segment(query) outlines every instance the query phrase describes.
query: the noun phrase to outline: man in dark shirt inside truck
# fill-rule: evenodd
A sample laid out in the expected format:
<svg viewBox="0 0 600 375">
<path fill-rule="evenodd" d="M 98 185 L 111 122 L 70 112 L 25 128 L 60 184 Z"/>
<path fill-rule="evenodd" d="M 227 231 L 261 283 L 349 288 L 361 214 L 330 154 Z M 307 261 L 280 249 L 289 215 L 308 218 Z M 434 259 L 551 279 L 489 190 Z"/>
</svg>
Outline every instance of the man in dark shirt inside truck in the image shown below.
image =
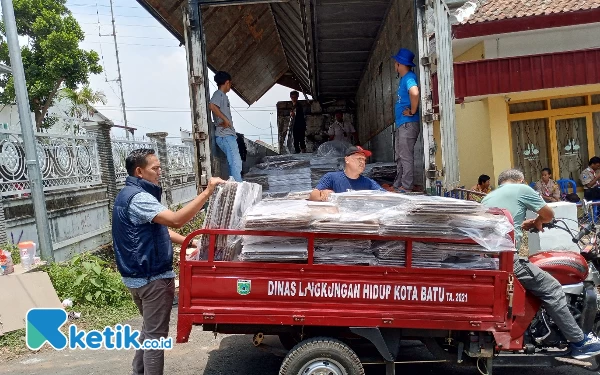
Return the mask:
<svg viewBox="0 0 600 375">
<path fill-rule="evenodd" d="M 311 193 L 309 199 L 313 201 L 327 201 L 331 193 L 342 193 L 351 190 L 374 190 L 385 191 L 378 183 L 371 179 L 360 174 L 365 171 L 366 159 L 373 154 L 369 151 L 364 149 L 359 146 L 353 146 L 347 150 L 345 158 L 345 167 L 343 171 L 333 172 L 328 173 L 322 177 L 315 189 Z"/>
</svg>

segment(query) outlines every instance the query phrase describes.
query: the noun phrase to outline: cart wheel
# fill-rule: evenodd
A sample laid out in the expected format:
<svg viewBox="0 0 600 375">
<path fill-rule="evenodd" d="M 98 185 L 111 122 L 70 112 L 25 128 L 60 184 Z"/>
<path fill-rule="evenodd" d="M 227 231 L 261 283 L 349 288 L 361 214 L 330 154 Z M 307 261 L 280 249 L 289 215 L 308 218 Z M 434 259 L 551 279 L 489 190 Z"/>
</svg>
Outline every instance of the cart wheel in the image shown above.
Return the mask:
<svg viewBox="0 0 600 375">
<path fill-rule="evenodd" d="M 316 337 L 304 341 L 297 345 L 285 358 L 280 368 L 279 375 L 364 375 L 364 369 L 358 357 L 352 349 L 345 344 L 335 339 L 323 337 Z"/>
<path fill-rule="evenodd" d="M 264 335 L 261 331 L 253 336 L 253 345 L 256 347 L 260 346 L 262 342 L 264 339 Z"/>
</svg>

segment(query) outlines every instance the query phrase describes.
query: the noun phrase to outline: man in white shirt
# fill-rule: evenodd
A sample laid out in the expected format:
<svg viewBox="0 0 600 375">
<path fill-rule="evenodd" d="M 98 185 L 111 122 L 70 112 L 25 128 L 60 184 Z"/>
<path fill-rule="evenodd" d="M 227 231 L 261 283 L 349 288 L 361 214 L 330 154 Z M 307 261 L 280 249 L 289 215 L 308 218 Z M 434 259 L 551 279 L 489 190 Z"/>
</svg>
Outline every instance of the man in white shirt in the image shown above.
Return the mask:
<svg viewBox="0 0 600 375">
<path fill-rule="evenodd" d="M 358 144 L 358 136 L 356 131 L 352 124 L 348 123 L 344 123 L 343 114 L 340 110 L 335 113 L 335 121 L 330 125 L 328 133 L 330 141 L 342 141 L 354 144 L 354 143 Z"/>
</svg>

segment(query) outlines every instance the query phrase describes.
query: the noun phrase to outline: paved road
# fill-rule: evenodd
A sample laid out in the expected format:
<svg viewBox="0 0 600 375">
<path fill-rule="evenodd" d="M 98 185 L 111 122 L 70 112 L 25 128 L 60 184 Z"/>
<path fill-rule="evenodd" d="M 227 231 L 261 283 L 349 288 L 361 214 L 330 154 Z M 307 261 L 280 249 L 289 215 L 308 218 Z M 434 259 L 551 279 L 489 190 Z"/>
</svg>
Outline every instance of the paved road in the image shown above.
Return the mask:
<svg viewBox="0 0 600 375">
<path fill-rule="evenodd" d="M 215 339 L 212 334 L 195 327 L 187 344 L 176 345 L 174 349 L 166 352 L 166 363 L 165 374 L 188 375 L 276 375 L 283 359 L 284 351 L 275 337 L 266 337 L 263 348 L 252 347 L 251 336 L 239 335 L 232 336 L 220 335 Z M 44 375 L 49 374 L 74 375 L 88 374 L 113 375 L 129 374 L 133 351 L 109 351 L 105 350 L 91 351 L 56 351 L 46 350 L 0 365 L 0 374 Z M 403 374 L 461 375 L 478 374 L 475 368 L 464 368 L 456 369 L 444 364 L 398 364 L 396 373 Z M 590 375 L 588 371 L 566 367 L 550 369 L 496 368 L 494 375 L 506 375 L 518 373 L 522 375 Z M 417 360 L 431 360 L 431 356 L 423 346 L 411 342 L 406 344 L 403 351 L 405 357 Z M 367 375 L 383 375 L 385 371 L 381 365 L 365 365 Z M 174 310 L 171 333 L 175 333 L 175 324 L 176 310 Z M 140 325 L 140 320 L 136 319 L 130 322 L 135 328 Z"/>
</svg>

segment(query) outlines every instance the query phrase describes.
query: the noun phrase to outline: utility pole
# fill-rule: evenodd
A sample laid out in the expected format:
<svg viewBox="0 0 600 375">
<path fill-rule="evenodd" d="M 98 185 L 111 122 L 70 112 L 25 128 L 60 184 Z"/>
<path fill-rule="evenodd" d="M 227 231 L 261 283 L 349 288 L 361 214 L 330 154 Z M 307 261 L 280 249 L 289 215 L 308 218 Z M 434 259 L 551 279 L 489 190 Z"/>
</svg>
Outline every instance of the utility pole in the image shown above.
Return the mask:
<svg viewBox="0 0 600 375">
<path fill-rule="evenodd" d="M 26 159 L 27 171 L 29 179 L 37 229 L 41 258 L 49 263 L 54 261 L 52 244 L 44 195 L 42 177 L 40 170 L 32 121 L 27 88 L 18 37 L 17 29 L 12 0 L 1 0 L 2 10 L 6 33 L 6 38 L 9 50 L 12 71 L 18 108 Z"/>
<path fill-rule="evenodd" d="M 271 139 L 271 143 L 272 147 L 275 147 L 274 143 L 273 132 L 272 121 L 272 117 L 273 113 L 271 111 L 270 116 L 270 123 Z"/>
<path fill-rule="evenodd" d="M 121 73 L 118 47 L 116 35 L 116 31 L 114 14 L 113 9 L 113 0 L 110 0 L 111 15 L 112 23 L 112 28 L 113 32 L 112 35 L 114 39 L 115 50 L 116 54 L 116 58 L 118 73 L 118 79 L 121 97 L 121 104 L 123 112 L 123 116 L 126 133 L 126 138 L 129 139 L 129 133 L 124 96 L 122 82 L 122 78 Z"/>
</svg>

